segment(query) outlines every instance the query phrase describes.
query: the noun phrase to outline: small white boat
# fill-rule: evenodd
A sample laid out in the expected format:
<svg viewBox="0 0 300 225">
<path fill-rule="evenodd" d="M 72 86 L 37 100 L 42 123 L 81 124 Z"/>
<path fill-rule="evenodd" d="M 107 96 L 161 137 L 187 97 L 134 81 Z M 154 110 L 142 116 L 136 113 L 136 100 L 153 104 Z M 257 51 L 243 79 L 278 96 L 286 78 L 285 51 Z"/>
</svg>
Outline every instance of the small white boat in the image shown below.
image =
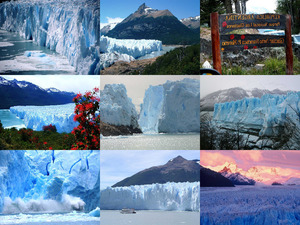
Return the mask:
<svg viewBox="0 0 300 225">
<path fill-rule="evenodd" d="M 125 214 L 134 214 L 137 212 L 133 209 L 122 209 L 120 212 L 120 213 Z"/>
</svg>

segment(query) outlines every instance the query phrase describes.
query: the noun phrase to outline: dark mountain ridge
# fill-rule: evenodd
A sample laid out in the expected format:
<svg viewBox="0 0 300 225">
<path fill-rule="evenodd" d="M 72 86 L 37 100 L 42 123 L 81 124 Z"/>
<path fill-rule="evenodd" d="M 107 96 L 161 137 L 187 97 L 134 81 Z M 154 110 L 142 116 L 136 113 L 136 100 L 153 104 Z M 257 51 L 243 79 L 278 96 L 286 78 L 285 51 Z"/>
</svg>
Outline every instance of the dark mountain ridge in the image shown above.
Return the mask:
<svg viewBox="0 0 300 225">
<path fill-rule="evenodd" d="M 231 180 L 230 180 L 219 173 L 204 167 L 200 165 L 201 169 L 200 170 L 200 187 L 234 187 L 234 185 Z"/>
</svg>

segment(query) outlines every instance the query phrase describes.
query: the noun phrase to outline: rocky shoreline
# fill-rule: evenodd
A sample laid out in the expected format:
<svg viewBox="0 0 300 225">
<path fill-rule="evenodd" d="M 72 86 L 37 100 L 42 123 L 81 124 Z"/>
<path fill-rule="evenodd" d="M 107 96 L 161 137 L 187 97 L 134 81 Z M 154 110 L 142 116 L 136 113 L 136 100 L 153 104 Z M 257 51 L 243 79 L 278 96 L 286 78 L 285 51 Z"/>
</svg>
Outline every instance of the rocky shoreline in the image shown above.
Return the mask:
<svg viewBox="0 0 300 225">
<path fill-rule="evenodd" d="M 100 133 L 104 136 L 113 136 L 126 135 L 130 135 L 142 133 L 141 129 L 137 128 L 135 128 L 132 126 L 123 126 L 125 125 L 118 126 L 105 123 L 101 121 L 100 124 Z"/>
</svg>

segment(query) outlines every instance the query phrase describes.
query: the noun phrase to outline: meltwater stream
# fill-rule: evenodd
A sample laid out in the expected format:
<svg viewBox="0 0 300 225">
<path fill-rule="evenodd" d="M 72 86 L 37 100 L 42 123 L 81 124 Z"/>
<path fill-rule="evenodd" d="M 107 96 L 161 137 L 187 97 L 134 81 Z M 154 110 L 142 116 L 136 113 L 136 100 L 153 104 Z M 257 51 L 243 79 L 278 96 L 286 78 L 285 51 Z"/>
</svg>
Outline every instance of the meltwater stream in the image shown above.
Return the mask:
<svg viewBox="0 0 300 225">
<path fill-rule="evenodd" d="M 52 75 L 65 74 L 76 74 L 74 67 L 70 66 L 68 61 L 66 57 L 61 55 L 42 46 L 39 46 L 30 40 L 26 40 L 21 37 L 16 33 L 0 30 L 0 73 L 4 75 L 5 74 L 24 75 L 47 75 L 54 74 Z"/>
</svg>

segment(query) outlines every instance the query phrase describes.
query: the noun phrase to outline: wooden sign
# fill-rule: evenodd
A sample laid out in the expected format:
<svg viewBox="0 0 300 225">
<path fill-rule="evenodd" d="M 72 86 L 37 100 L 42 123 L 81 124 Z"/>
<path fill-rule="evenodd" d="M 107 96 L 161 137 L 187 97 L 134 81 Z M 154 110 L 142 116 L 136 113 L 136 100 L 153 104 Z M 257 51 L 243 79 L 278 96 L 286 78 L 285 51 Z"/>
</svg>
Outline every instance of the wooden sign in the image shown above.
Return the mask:
<svg viewBox="0 0 300 225">
<path fill-rule="evenodd" d="M 251 49 L 256 49 L 264 47 L 284 47 L 285 45 L 285 36 L 271 35 L 262 35 L 248 34 L 242 35 L 236 34 L 233 34 L 229 35 L 221 35 L 220 41 L 221 49 L 222 52 L 227 51 L 242 50 Z"/>
<path fill-rule="evenodd" d="M 226 14 L 224 15 L 220 15 L 219 20 L 220 27 L 220 31 L 221 33 L 225 33 L 238 29 L 285 29 L 286 19 L 286 15 L 274 14 Z"/>
</svg>

